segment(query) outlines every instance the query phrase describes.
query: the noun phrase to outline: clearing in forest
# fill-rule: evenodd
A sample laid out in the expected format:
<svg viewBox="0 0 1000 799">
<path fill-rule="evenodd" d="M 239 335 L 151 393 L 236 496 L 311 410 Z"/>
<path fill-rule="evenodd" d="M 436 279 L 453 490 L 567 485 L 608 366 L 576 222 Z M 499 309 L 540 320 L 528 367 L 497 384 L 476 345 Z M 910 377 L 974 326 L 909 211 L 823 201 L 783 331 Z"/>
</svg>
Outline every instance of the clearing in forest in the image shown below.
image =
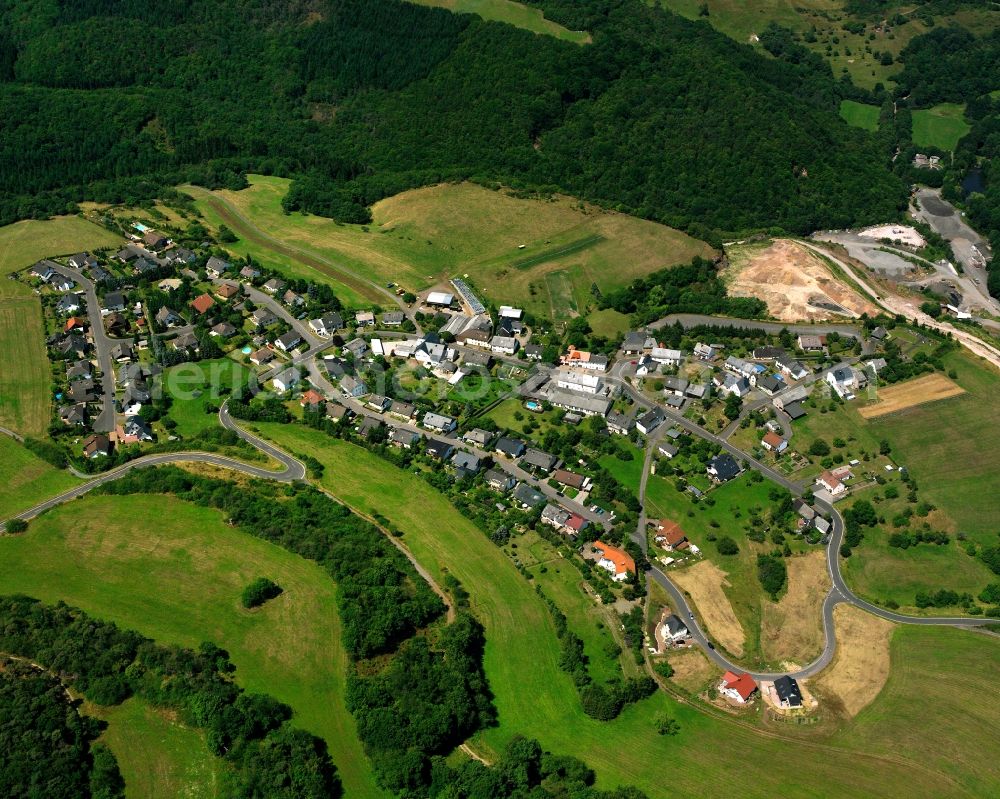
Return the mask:
<svg viewBox="0 0 1000 799">
<path fill-rule="evenodd" d="M 878 390 L 877 401 L 869 405 L 859 407 L 858 411 L 861 416 L 867 419 L 875 418 L 916 406 L 960 395 L 966 392 L 961 387 L 944 375 L 936 372 Z"/>
<path fill-rule="evenodd" d="M 738 657 L 742 656 L 744 649 L 745 635 L 742 627 L 723 588 L 728 585 L 727 574 L 712 562 L 705 560 L 687 569 L 671 572 L 671 579 L 681 587 L 691 598 L 702 618 L 706 631 L 731 654 Z"/>
<path fill-rule="evenodd" d="M 854 290 L 846 286 L 833 275 L 823 259 L 800 244 L 786 239 L 779 239 L 772 242 L 736 245 L 726 248 L 731 267 L 726 272 L 725 278 L 729 292 L 734 296 L 757 297 L 766 303 L 770 315 L 780 321 L 797 322 L 859 316 L 863 313 L 876 314 L 878 309 Z"/>
</svg>

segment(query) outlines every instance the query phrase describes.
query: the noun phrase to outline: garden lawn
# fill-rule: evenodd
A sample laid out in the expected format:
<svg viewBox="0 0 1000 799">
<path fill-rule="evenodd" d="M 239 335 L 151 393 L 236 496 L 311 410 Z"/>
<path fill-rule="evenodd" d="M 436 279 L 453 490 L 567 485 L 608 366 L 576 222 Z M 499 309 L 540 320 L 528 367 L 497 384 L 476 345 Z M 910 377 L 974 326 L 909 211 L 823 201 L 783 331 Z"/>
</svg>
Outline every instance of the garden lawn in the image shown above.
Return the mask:
<svg viewBox="0 0 1000 799">
<path fill-rule="evenodd" d="M 944 103 L 928 109 L 912 111 L 913 129 L 913 143 L 919 146 L 934 147 L 947 151 L 953 151 L 961 138 L 967 134 L 972 126 L 964 119 L 965 104 Z"/>
<path fill-rule="evenodd" d="M 961 791 L 933 771 L 940 756 L 921 747 L 895 752 L 892 759 L 875 759 L 862 749 L 855 751 L 762 736 L 751 729 L 701 712 L 660 693 L 625 710 L 614 722 L 600 723 L 585 716 L 570 678 L 558 668 L 558 643 L 548 611 L 510 559 L 422 479 L 392 466 L 362 448 L 300 426 L 261 424 L 259 430 L 287 449 L 316 456 L 326 467 L 321 484 L 346 502 L 368 512 L 378 512 L 405 533 L 401 539 L 438 581 L 446 570 L 458 578 L 470 594 L 472 610 L 486 628 L 485 666 L 499 714 L 499 726 L 480 733 L 472 743 L 478 749 L 497 752 L 518 732 L 538 739 L 547 750 L 580 757 L 597 771 L 599 788 L 631 783 L 653 796 L 663 796 L 663 772 L 657 765 L 665 762 L 702 763 L 711 752 L 726 752 L 726 757 L 711 758 L 711 768 L 681 768 L 670 770 L 670 796 L 737 795 L 751 797 L 839 795 L 859 797 L 906 791 L 909 796 L 961 795 Z M 679 735 L 667 738 L 655 734 L 655 716 L 666 712 L 680 723 Z M 922 703 L 919 695 L 906 694 L 914 704 Z"/>
<path fill-rule="evenodd" d="M 244 385 L 254 373 L 251 369 L 229 358 L 221 358 L 216 360 L 184 363 L 166 370 L 160 378 L 166 395 L 170 396 L 172 401 L 167 417 L 178 423 L 175 433 L 182 436 L 193 436 L 219 424 L 216 412 L 206 413 L 206 406 L 212 404 L 218 408 L 233 390 Z"/>
<path fill-rule="evenodd" d="M 25 534 L 0 539 L 0 593 L 24 593 L 50 603 L 60 600 L 163 643 L 194 647 L 208 640 L 229 651 L 236 668 L 236 679 L 246 690 L 267 693 L 294 708 L 294 723 L 325 738 L 349 796 L 380 796 L 344 702 L 347 657 L 343 650 L 333 581 L 319 566 L 285 550 L 226 526 L 219 510 L 200 507 L 169 496 L 140 494 L 127 496 L 90 496 L 60 507 L 34 520 Z M 258 576 L 267 576 L 283 587 L 284 593 L 256 611 L 245 611 L 240 604 L 241 589 Z"/>
<path fill-rule="evenodd" d="M 638 492 L 644 466 L 645 451 L 629 441 L 623 440 L 621 444 L 622 448 L 633 454 L 632 460 L 623 460 L 612 454 L 606 454 L 598 458 L 599 465 L 608 470 L 614 478 L 634 492 Z"/>
<path fill-rule="evenodd" d="M 213 799 L 221 795 L 220 781 L 226 769 L 224 762 L 210 753 L 203 733 L 180 722 L 171 711 L 156 709 L 139 699 L 131 698 L 118 706 L 100 707 L 86 702 L 83 709 L 87 715 L 96 716 L 109 723 L 100 740 L 107 744 L 114 754 L 125 782 L 127 799 Z"/>
<path fill-rule="evenodd" d="M 82 482 L 67 471 L 57 469 L 36 456 L 19 443 L 5 435 L 0 434 L 0 519 L 6 519 L 30 508 L 43 501 L 72 488 Z"/>
<path fill-rule="evenodd" d="M 502 22 L 537 34 L 548 35 L 562 40 L 580 44 L 590 43 L 591 37 L 586 31 L 572 31 L 552 21 L 545 18 L 542 11 L 511 0 L 407 0 L 416 4 L 444 8 L 457 13 L 468 13 L 475 14 L 488 21 Z"/>
</svg>

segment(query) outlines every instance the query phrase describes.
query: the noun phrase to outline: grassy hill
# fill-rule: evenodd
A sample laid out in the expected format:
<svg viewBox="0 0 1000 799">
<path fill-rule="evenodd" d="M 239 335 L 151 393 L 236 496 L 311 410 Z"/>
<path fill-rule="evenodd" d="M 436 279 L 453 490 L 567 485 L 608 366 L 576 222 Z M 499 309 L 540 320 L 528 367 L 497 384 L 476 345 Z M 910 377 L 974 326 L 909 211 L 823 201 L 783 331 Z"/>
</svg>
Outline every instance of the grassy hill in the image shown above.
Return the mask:
<svg viewBox="0 0 1000 799">
<path fill-rule="evenodd" d="M 320 567 L 282 549 L 227 527 L 218 511 L 156 494 L 119 497 L 89 497 L 51 511 L 33 522 L 26 534 L 0 539 L 0 558 L 6 566 L 0 574 L 0 593 L 26 593 L 48 602 L 60 600 L 164 643 L 193 647 L 210 640 L 230 652 L 238 681 L 246 690 L 265 692 L 294 708 L 294 722 L 326 740 L 348 796 L 380 796 L 343 701 L 347 659 L 341 647 L 334 583 Z M 213 768 L 202 760 L 211 754 L 194 751 L 202 742 L 198 735 L 150 733 L 148 727 L 160 725 L 156 719 L 134 717 L 140 709 L 111 711 L 113 719 L 127 715 L 126 730 L 138 725 L 141 733 L 138 745 L 151 747 L 166 764 L 161 778 L 176 783 L 178 773 L 202 774 Z M 256 611 L 245 611 L 240 604 L 240 592 L 250 581 L 264 574 L 282 586 L 285 593 Z M 196 784 L 181 784 L 177 796 L 198 789 Z M 171 789 L 158 787 L 143 795 L 167 795 Z M 147 769 L 143 772 L 146 785 L 157 777 Z"/>
<path fill-rule="evenodd" d="M 468 13 L 477 15 L 485 20 L 505 23 L 532 32 L 579 44 L 590 43 L 590 35 L 584 31 L 572 31 L 545 18 L 542 11 L 511 0 L 407 0 L 417 4 L 446 9 L 456 13 Z"/>
<path fill-rule="evenodd" d="M 6 519 L 35 505 L 39 502 L 78 485 L 81 481 L 64 470 L 59 470 L 40 459 L 15 440 L 0 433 L 0 519 Z"/>
</svg>

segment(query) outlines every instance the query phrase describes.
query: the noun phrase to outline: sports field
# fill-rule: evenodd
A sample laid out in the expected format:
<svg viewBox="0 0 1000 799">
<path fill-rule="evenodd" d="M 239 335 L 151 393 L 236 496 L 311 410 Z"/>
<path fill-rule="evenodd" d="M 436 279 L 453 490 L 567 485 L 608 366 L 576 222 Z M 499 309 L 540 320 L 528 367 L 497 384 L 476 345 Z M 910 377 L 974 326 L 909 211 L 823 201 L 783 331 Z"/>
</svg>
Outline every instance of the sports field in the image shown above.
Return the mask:
<svg viewBox="0 0 1000 799">
<path fill-rule="evenodd" d="M 876 402 L 858 407 L 859 414 L 866 419 L 876 418 L 928 403 L 950 398 L 966 393 L 961 387 L 940 373 L 936 372 L 879 389 Z"/>
<path fill-rule="evenodd" d="M 49 602 L 63 600 L 101 618 L 112 620 L 158 641 L 194 647 L 207 639 L 228 650 L 237 669 L 235 678 L 248 690 L 268 693 L 295 709 L 294 722 L 325 739 L 349 796 L 380 796 L 343 701 L 347 659 L 341 648 L 334 582 L 318 565 L 225 525 L 221 512 L 156 494 L 118 497 L 92 496 L 64 505 L 32 522 L 26 534 L 0 539 L 0 593 L 22 592 Z M 268 576 L 284 588 L 282 595 L 253 613 L 242 609 L 239 596 L 244 586 L 258 576 Z M 187 735 L 189 747 L 199 739 Z M 189 785 L 175 795 L 186 795 Z"/>
<path fill-rule="evenodd" d="M 632 782 L 652 796 L 664 795 L 663 762 L 702 763 L 710 752 L 726 752 L 726 757 L 711 758 L 711 768 L 680 768 L 669 771 L 670 796 L 738 795 L 747 797 L 816 796 L 815 786 L 823 786 L 823 795 L 870 796 L 897 789 L 914 796 L 958 796 L 964 792 L 936 773 L 942 756 L 919 745 L 893 751 L 892 756 L 874 757 L 863 749 L 802 742 L 783 737 L 765 737 L 748 728 L 704 714 L 661 693 L 625 710 L 615 722 L 601 723 L 584 716 L 569 677 L 557 667 L 559 647 L 546 609 L 508 558 L 420 478 L 396 469 L 356 446 L 303 427 L 268 424 L 258 428 L 288 449 L 316 456 L 326 467 L 322 483 L 335 495 L 366 510 L 379 512 L 405 532 L 402 540 L 437 579 L 448 569 L 470 592 L 473 611 L 485 626 L 487 638 L 485 665 L 499 712 L 499 727 L 482 732 L 473 743 L 477 749 L 496 752 L 517 732 L 538 738 L 550 751 L 579 756 L 597 770 L 599 788 Z M 680 734 L 666 739 L 655 734 L 654 720 L 663 711 L 680 721 Z M 921 696 L 908 689 L 893 701 L 921 704 Z M 995 764 L 978 781 L 1000 786 Z"/>
<path fill-rule="evenodd" d="M 572 31 L 552 21 L 545 18 L 542 11 L 511 0 L 407 0 L 417 4 L 444 8 L 457 13 L 468 13 L 475 14 L 488 21 L 502 22 L 538 34 L 549 35 L 562 40 L 579 44 L 590 43 L 591 37 L 586 31 Z"/>
<path fill-rule="evenodd" d="M 283 212 L 280 203 L 290 184 L 287 179 L 250 175 L 251 187 L 238 192 L 222 191 L 215 193 L 270 237 L 339 265 L 340 269 L 381 285 L 395 281 L 415 292 L 466 274 L 479 292 L 494 302 L 519 305 L 545 318 L 584 312 L 594 301 L 590 288 L 595 282 L 602 291 L 612 290 L 652 271 L 713 253 L 708 245 L 671 228 L 589 206 L 566 197 L 548 200 L 520 199 L 471 184 L 445 184 L 405 192 L 375 204 L 371 226 L 345 225 L 321 217 Z M 203 193 L 192 189 L 199 206 L 211 220 L 211 208 Z"/>
<path fill-rule="evenodd" d="M 46 499 L 78 485 L 81 481 L 64 470 L 59 470 L 37 457 L 22 445 L 6 435 L 0 434 L 0 519 L 6 519 L 33 506 Z"/>
<path fill-rule="evenodd" d="M 27 220 L 0 228 L 0 425 L 26 435 L 43 434 L 49 423 L 51 405 L 49 397 L 50 372 L 44 346 L 44 332 L 40 302 L 26 284 L 7 278 L 13 272 L 23 270 L 42 258 L 116 245 L 120 239 L 107 231 L 79 217 L 69 216 L 46 221 Z"/>
<path fill-rule="evenodd" d="M 880 110 L 878 106 L 860 103 L 852 100 L 842 100 L 840 106 L 840 115 L 849 124 L 873 132 L 877 130 Z"/>
<path fill-rule="evenodd" d="M 953 151 L 961 138 L 967 134 L 971 127 L 964 117 L 965 108 L 963 104 L 944 103 L 927 109 L 913 111 L 913 143 L 919 146 L 935 147 L 947 151 Z"/>
</svg>

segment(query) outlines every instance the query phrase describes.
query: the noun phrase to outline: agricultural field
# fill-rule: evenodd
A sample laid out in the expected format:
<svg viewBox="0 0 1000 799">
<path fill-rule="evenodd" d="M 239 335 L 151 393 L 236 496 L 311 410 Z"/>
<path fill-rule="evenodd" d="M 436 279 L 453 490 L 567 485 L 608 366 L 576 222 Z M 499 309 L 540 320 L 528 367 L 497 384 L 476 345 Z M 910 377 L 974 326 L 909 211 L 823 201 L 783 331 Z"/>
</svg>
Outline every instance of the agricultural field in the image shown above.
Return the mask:
<svg viewBox="0 0 1000 799">
<path fill-rule="evenodd" d="M 67 471 L 57 469 L 39 458 L 15 440 L 0 433 L 0 519 L 6 519 L 30 508 L 42 501 L 70 489 L 79 484 L 80 480 L 74 477 Z"/>
<path fill-rule="evenodd" d="M 630 330 L 631 326 L 628 316 L 611 308 L 592 312 L 587 316 L 587 320 L 594 334 L 611 339 L 621 337 Z"/>
<path fill-rule="evenodd" d="M 858 411 L 862 417 L 869 420 L 896 413 L 925 404 L 955 397 L 964 393 L 963 389 L 945 376 L 936 372 L 879 389 L 876 401 L 860 407 Z"/>
<path fill-rule="evenodd" d="M 755 0 L 751 3 L 744 0 L 663 0 L 663 6 L 689 19 L 702 20 L 739 42 L 756 44 L 758 35 L 773 21 L 804 36 L 814 27 L 816 31 L 815 41 L 802 43 L 830 62 L 835 78 L 845 73 L 860 87 L 873 90 L 877 83 L 892 85 L 892 76 L 899 71 L 898 55 L 912 39 L 932 29 L 914 14 L 918 7 L 898 2 L 880 5 L 879 19 L 887 19 L 899 11 L 908 18 L 905 24 L 882 28 L 863 18 L 857 20 L 844 10 L 845 0 Z M 996 25 L 995 15 L 986 7 L 977 9 L 965 7 L 948 14 L 935 14 L 935 26 L 960 25 L 978 35 L 994 29 Z M 853 33 L 843 26 L 857 21 L 868 22 L 865 31 Z M 894 62 L 884 65 L 875 53 L 889 52 Z M 708 17 L 701 16 L 702 5 L 708 6 Z"/>
<path fill-rule="evenodd" d="M 851 100 L 842 100 L 840 107 L 840 116 L 849 124 L 873 132 L 878 129 L 878 125 L 880 110 L 878 106 L 866 104 Z"/>
<path fill-rule="evenodd" d="M 24 269 L 44 257 L 66 254 L 116 245 L 120 239 L 109 232 L 78 217 L 73 216 L 44 221 L 24 221 L 0 228 L 0 425 L 22 434 L 36 436 L 44 433 L 49 424 L 51 408 L 49 395 L 50 373 L 44 346 L 44 329 L 40 303 L 27 285 L 7 278 L 12 272 Z"/>
<path fill-rule="evenodd" d="M 934 147 L 946 151 L 953 151 L 961 138 L 967 134 L 971 127 L 964 117 L 965 106 L 960 104 L 945 103 L 926 109 L 913 111 L 913 142 L 918 146 Z"/>
<path fill-rule="evenodd" d="M 347 658 L 341 647 L 334 583 L 318 565 L 225 525 L 221 512 L 157 494 L 126 496 L 91 496 L 56 509 L 33 521 L 25 534 L 0 539 L 0 558 L 6 566 L 0 573 L 0 593 L 26 593 L 47 602 L 62 600 L 100 618 L 110 620 L 163 643 L 195 647 L 207 639 L 228 650 L 237 669 L 236 680 L 249 691 L 266 692 L 293 707 L 296 723 L 325 739 L 349 795 L 380 796 L 343 701 Z M 247 583 L 264 574 L 285 588 L 282 595 L 257 611 L 244 611 L 238 597 Z M 191 735 L 166 738 L 163 745 L 175 749 L 200 745 L 202 739 Z M 201 755 L 189 751 L 157 754 L 166 762 L 195 762 Z M 194 786 L 181 786 L 180 796 Z"/>
<path fill-rule="evenodd" d="M 558 39 L 584 45 L 592 40 L 588 32 L 582 31 L 572 31 L 552 21 L 545 18 L 542 11 L 511 0 L 407 0 L 416 4 L 442 8 L 458 13 L 475 14 L 488 21 L 502 22 L 537 34 L 553 36 Z"/>
<path fill-rule="evenodd" d="M 938 774 L 945 756 L 914 744 L 877 759 L 848 740 L 833 747 L 801 744 L 786 737 L 761 737 L 751 729 L 701 712 L 693 705 L 679 704 L 662 692 L 626 710 L 613 722 L 599 723 L 584 715 L 569 677 L 558 668 L 559 647 L 548 611 L 508 557 L 419 477 L 398 470 L 355 445 L 327 437 L 317 431 L 285 425 L 263 424 L 257 426 L 266 436 L 293 451 L 314 455 L 326 466 L 321 483 L 336 496 L 366 512 L 378 512 L 405 533 L 401 540 L 437 580 L 447 571 L 455 575 L 471 595 L 471 608 L 487 629 L 485 665 L 499 712 L 499 727 L 478 734 L 471 745 L 485 753 L 498 751 L 516 732 L 538 738 L 546 749 L 583 758 L 598 773 L 598 788 L 633 783 L 653 796 L 662 795 L 662 771 L 649 766 L 668 759 L 694 763 L 711 751 L 726 751 L 727 757 L 713 760 L 711 769 L 679 769 L 670 773 L 671 793 L 678 796 L 705 796 L 706 792 L 735 793 L 748 797 L 788 795 L 803 773 L 810 774 L 809 786 L 803 786 L 802 795 L 812 795 L 811 786 L 820 785 L 843 796 L 871 796 L 896 786 L 915 795 L 937 796 L 960 795 L 961 789 Z M 679 722 L 680 734 L 665 739 L 655 734 L 654 718 L 665 711 Z M 974 778 L 983 783 L 1000 784 L 994 763 Z M 921 704 L 920 695 L 907 688 L 894 701 Z M 880 748 L 889 749 L 893 740 L 885 738 Z M 951 740 L 964 740 L 962 729 Z M 401 494 L 409 498 L 404 504 L 396 500 Z"/>
<path fill-rule="evenodd" d="M 83 709 L 86 714 L 100 718 L 109 725 L 100 738 L 114 753 L 125 782 L 127 799 L 175 799 L 182 796 L 186 799 L 211 799 L 223 795 L 220 789 L 225 769 L 223 762 L 208 750 L 204 734 L 185 725 L 174 717 L 174 712 L 154 708 L 139 699 L 131 698 L 118 706 L 106 707 L 85 703 Z"/>
<path fill-rule="evenodd" d="M 166 417 L 176 422 L 175 434 L 189 437 L 219 425 L 216 412 L 206 413 L 206 406 L 211 405 L 217 408 L 233 390 L 245 385 L 254 373 L 251 369 L 229 358 L 221 358 L 216 360 L 184 363 L 166 370 L 159 379 L 166 395 L 171 398 L 171 405 Z"/>
<path fill-rule="evenodd" d="M 277 240 L 308 256 L 338 264 L 341 270 L 380 285 L 394 282 L 416 292 L 445 282 L 452 277 L 465 275 L 480 293 L 492 302 L 518 305 L 542 318 L 565 318 L 586 313 L 595 302 L 590 289 L 595 282 L 601 291 L 613 290 L 655 270 L 713 254 L 710 246 L 671 228 L 593 207 L 569 198 L 521 199 L 472 184 L 445 184 L 406 192 L 374 204 L 372 225 L 345 225 L 320 217 L 282 212 L 281 201 L 290 183 L 287 179 L 250 175 L 251 187 L 238 192 L 221 191 L 214 194 L 235 208 L 238 214 L 267 232 L 269 248 Z M 212 199 L 206 192 L 190 189 L 211 223 Z"/>
</svg>

